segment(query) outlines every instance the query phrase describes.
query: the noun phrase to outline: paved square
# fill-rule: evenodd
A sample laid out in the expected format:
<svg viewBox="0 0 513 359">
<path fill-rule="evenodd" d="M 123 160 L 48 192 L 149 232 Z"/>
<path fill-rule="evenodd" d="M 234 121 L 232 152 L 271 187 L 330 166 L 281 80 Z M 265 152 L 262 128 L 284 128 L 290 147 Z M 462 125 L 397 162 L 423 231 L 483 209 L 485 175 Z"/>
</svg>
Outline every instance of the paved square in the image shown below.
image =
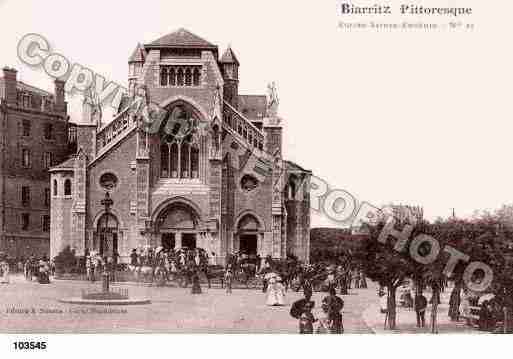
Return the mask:
<svg viewBox="0 0 513 359">
<path fill-rule="evenodd" d="M 288 291 L 286 295 L 287 306 L 281 307 L 269 307 L 265 305 L 265 294 L 258 290 L 235 289 L 231 295 L 218 288 L 211 289 L 203 288 L 204 293 L 200 295 L 190 295 L 190 289 L 114 284 L 114 288 L 119 287 L 128 288 L 130 296 L 149 297 L 153 304 L 136 306 L 102 306 L 76 305 L 59 303 L 58 299 L 65 297 L 80 296 L 81 290 L 99 288 L 100 283 L 95 284 L 67 281 L 54 281 L 49 285 L 42 285 L 16 277 L 11 284 L 0 286 L 0 331 L 11 333 L 28 333 L 32 332 L 53 333 L 240 333 L 297 333 L 298 322 L 289 315 L 290 303 L 302 297 L 301 293 Z M 351 295 L 343 296 L 345 302 L 344 315 L 344 325 L 347 333 L 371 333 L 362 318 L 363 311 L 376 300 L 375 289 L 353 290 Z M 317 311 L 324 293 L 314 293 Z"/>
</svg>

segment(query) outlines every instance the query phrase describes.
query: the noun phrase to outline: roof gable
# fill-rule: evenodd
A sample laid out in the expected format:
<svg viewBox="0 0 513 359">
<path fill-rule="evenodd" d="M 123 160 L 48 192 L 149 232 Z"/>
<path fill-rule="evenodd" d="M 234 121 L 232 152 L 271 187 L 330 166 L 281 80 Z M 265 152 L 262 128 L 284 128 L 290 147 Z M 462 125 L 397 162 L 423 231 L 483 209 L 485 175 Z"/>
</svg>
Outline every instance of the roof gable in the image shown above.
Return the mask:
<svg viewBox="0 0 513 359">
<path fill-rule="evenodd" d="M 144 46 L 146 47 L 162 47 L 185 48 L 208 48 L 217 49 L 217 47 L 211 43 L 200 37 L 183 28 L 181 28 L 176 31 L 166 35 Z"/>
<path fill-rule="evenodd" d="M 222 63 L 229 64 L 233 64 L 233 63 L 239 66 L 240 64 L 235 54 L 231 48 L 232 47 L 228 47 L 226 51 L 224 53 L 222 57 L 220 62 Z"/>
<path fill-rule="evenodd" d="M 129 59 L 129 62 L 143 62 L 145 61 L 146 53 L 143 46 L 139 43 L 138 43 L 132 54 Z"/>
</svg>

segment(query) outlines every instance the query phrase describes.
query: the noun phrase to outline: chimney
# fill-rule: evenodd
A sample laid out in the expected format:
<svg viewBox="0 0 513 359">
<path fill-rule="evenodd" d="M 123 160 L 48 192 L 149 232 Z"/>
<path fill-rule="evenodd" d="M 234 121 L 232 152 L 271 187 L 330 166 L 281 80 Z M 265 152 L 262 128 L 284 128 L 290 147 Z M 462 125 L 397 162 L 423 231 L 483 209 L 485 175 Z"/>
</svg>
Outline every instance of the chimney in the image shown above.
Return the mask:
<svg viewBox="0 0 513 359">
<path fill-rule="evenodd" d="M 54 81 L 55 89 L 55 103 L 54 108 L 55 112 L 64 113 L 68 112 L 67 111 L 67 104 L 65 100 L 65 93 L 64 89 L 65 83 L 64 81 L 57 79 Z"/>
<path fill-rule="evenodd" d="M 4 88 L 5 100 L 8 105 L 17 106 L 17 70 L 11 68 L 5 67 L 3 68 Z"/>
</svg>

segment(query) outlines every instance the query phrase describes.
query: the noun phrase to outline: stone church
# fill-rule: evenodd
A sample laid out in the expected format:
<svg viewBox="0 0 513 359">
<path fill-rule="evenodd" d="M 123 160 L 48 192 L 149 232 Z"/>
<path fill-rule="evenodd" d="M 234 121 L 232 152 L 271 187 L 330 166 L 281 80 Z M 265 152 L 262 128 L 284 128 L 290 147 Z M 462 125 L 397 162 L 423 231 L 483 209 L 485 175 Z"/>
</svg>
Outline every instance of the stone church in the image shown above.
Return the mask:
<svg viewBox="0 0 513 359">
<path fill-rule="evenodd" d="M 83 121 L 73 126 L 73 138 L 76 143 L 76 153 L 67 160 L 51 169 L 51 258 L 68 245 L 80 256 L 93 249 L 107 256 L 118 254 L 121 261 L 128 261 L 131 249 L 147 246 L 171 248 L 202 248 L 214 254 L 217 264 L 224 264 L 228 253 L 258 254 L 263 257 L 284 258 L 291 254 L 306 262 L 309 258 L 310 209 L 309 190 L 311 172 L 282 158 L 282 119 L 277 115 L 278 101 L 274 85 L 269 85 L 269 95 L 239 95 L 239 60 L 230 47 L 220 57 L 219 47 L 181 28 L 146 45 L 138 45 L 129 60 L 128 94 L 121 102 L 118 112 L 110 122 L 102 124 L 100 111 L 93 101 L 84 101 Z M 135 98 L 143 98 L 146 111 L 133 111 Z M 150 112 L 160 115 L 150 122 L 143 122 Z M 147 111 L 152 106 L 157 106 L 158 111 Z"/>
</svg>

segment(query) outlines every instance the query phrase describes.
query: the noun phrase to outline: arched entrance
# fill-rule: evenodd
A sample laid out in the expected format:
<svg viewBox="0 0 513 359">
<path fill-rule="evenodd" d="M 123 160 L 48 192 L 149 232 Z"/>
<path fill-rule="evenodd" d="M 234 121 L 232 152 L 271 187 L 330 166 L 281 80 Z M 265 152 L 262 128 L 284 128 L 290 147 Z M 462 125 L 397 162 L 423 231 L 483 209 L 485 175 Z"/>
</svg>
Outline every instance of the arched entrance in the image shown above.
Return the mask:
<svg viewBox="0 0 513 359">
<path fill-rule="evenodd" d="M 199 217 L 193 208 L 183 203 L 175 203 L 170 205 L 160 213 L 157 219 L 157 232 L 160 237 L 160 244 L 165 250 L 176 249 L 186 247 L 190 249 L 196 248 L 198 244 L 197 242 L 199 230 Z"/>
<path fill-rule="evenodd" d="M 106 257 L 114 257 L 119 254 L 118 249 L 118 239 L 119 237 L 118 222 L 117 218 L 113 215 L 109 213 L 105 213 L 99 218 L 97 225 L 97 239 L 93 245 L 95 251 L 97 251 L 101 256 Z"/>
<path fill-rule="evenodd" d="M 256 217 L 251 214 L 246 214 L 238 221 L 237 230 L 236 247 L 236 251 L 242 254 L 249 256 L 256 256 L 260 252 L 259 248 L 259 244 L 261 227 L 260 223 Z"/>
</svg>

